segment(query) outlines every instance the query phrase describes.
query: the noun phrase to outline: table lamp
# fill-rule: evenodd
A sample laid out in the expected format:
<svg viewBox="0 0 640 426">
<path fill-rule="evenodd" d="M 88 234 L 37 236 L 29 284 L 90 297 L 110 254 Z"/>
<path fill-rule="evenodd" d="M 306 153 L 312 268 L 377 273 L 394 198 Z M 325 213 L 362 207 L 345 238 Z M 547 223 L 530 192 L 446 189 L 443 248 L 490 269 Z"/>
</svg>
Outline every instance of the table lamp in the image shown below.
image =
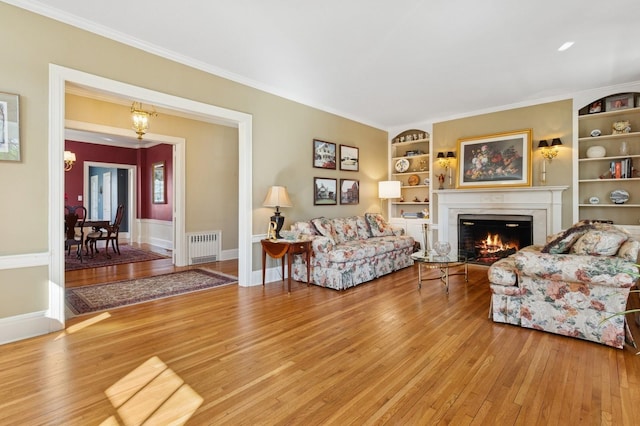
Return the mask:
<svg viewBox="0 0 640 426">
<path fill-rule="evenodd" d="M 273 216 L 269 219 L 276 224 L 276 238 L 281 239 L 280 230 L 282 229 L 284 222 L 284 216 L 281 216 L 279 209 L 281 207 L 292 207 L 292 204 L 288 195 L 286 188 L 282 186 L 271 186 L 263 203 L 263 206 L 268 207 L 275 207 L 276 209 Z"/>
</svg>

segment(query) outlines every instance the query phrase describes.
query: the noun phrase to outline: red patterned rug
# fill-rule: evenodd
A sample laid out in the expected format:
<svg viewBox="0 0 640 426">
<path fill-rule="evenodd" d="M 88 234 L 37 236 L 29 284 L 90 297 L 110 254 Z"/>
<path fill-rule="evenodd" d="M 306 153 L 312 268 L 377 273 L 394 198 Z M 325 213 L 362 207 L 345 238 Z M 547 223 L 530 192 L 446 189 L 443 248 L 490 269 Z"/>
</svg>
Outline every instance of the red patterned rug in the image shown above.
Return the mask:
<svg viewBox="0 0 640 426">
<path fill-rule="evenodd" d="M 149 277 L 66 289 L 66 304 L 70 311 L 75 315 L 97 312 L 187 293 L 204 290 L 237 282 L 237 277 L 203 269 L 193 269 L 185 271 Z"/>
<path fill-rule="evenodd" d="M 109 248 L 109 252 L 111 259 L 107 258 L 105 252 L 104 248 L 100 247 L 100 252 L 96 254 L 94 258 L 83 255 L 82 262 L 77 258 L 73 249 L 70 255 L 65 254 L 65 271 L 69 271 L 114 265 L 127 263 L 131 263 L 154 260 L 163 259 L 170 257 L 156 253 L 139 249 L 128 245 L 120 245 L 120 256 Z"/>
</svg>

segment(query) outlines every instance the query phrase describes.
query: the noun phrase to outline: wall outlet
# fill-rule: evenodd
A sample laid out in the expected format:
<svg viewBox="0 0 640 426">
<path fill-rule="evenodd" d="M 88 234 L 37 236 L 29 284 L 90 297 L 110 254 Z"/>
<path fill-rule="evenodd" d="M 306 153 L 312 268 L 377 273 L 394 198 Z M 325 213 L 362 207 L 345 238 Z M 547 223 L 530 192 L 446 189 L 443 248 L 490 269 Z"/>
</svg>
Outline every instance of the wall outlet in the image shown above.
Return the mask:
<svg viewBox="0 0 640 426">
<path fill-rule="evenodd" d="M 81 202 L 83 198 L 83 197 L 82 195 L 78 195 L 77 200 L 77 201 Z"/>
</svg>

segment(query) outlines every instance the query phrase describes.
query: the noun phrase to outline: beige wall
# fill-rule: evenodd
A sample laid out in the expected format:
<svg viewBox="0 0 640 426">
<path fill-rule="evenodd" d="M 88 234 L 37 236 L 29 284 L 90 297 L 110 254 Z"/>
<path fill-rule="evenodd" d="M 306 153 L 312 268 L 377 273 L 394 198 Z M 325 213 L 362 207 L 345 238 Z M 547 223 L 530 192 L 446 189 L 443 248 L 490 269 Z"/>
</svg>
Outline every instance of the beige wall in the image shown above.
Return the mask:
<svg viewBox="0 0 640 426">
<path fill-rule="evenodd" d="M 547 165 L 547 186 L 568 186 L 563 195 L 563 210 L 562 225 L 564 229 L 572 224 L 572 172 L 573 126 L 573 100 L 564 100 L 531 106 L 437 123 L 433 125 L 433 152 L 444 151 L 457 151 L 457 139 L 532 128 L 533 132 L 532 171 L 532 186 L 539 186 L 541 173 L 541 156 L 537 149 L 538 142 L 542 139 L 549 139 L 558 137 L 562 140 L 563 145 L 557 158 Z M 440 174 L 442 170 L 435 161 L 434 154 L 432 168 L 435 174 Z M 432 212 L 437 224 L 437 195 Z"/>
<path fill-rule="evenodd" d="M 22 162 L 3 162 L 0 166 L 0 194 L 4 208 L 0 209 L 0 257 L 20 254 L 43 253 L 48 252 L 48 116 L 48 80 L 50 63 L 197 101 L 251 114 L 253 118 L 253 233 L 264 233 L 271 210 L 261 206 L 267 187 L 274 184 L 287 185 L 290 190 L 294 207 L 284 211 L 287 227 L 292 220 L 324 215 L 330 217 L 379 209 L 376 193 L 376 181 L 386 174 L 387 132 L 289 101 L 138 50 L 0 2 L 0 26 L 5 34 L 11 34 L 12 42 L 3 44 L 3 65 L 0 69 L 0 91 L 19 94 Z M 0 319 L 37 309 L 25 302 L 46 299 L 46 290 L 40 283 L 47 281 L 47 268 L 32 267 L 19 274 L 20 279 L 16 282 L 16 271 L 0 268 Z M 196 171 L 212 155 L 220 161 L 229 161 L 227 149 L 211 152 L 207 141 L 188 146 L 187 161 L 187 231 L 209 224 L 211 211 L 192 207 L 213 182 L 201 182 Z M 313 176 L 360 179 L 361 201 L 358 206 L 314 207 L 311 192 Z M 312 168 L 312 138 L 359 147 L 362 165 L 359 172 L 326 171 Z M 254 254 L 253 269 L 259 269 L 260 263 Z M 223 139 L 232 138 L 231 134 L 224 134 Z"/>
</svg>

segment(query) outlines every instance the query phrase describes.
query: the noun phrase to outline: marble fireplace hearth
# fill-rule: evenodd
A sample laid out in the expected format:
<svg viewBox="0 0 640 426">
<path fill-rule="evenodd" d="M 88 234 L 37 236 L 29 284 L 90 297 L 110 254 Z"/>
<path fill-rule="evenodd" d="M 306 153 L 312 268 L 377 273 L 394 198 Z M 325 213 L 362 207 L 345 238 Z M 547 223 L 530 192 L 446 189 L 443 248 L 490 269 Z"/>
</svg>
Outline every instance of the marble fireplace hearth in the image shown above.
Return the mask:
<svg viewBox="0 0 640 426">
<path fill-rule="evenodd" d="M 562 227 L 562 193 L 569 186 L 550 186 L 542 187 L 471 189 L 440 190 L 434 191 L 438 198 L 438 240 L 450 242 L 452 253 L 458 252 L 458 215 L 462 214 L 503 215 L 529 215 L 533 217 L 533 244 L 546 244 L 546 236 L 560 231 Z"/>
</svg>

